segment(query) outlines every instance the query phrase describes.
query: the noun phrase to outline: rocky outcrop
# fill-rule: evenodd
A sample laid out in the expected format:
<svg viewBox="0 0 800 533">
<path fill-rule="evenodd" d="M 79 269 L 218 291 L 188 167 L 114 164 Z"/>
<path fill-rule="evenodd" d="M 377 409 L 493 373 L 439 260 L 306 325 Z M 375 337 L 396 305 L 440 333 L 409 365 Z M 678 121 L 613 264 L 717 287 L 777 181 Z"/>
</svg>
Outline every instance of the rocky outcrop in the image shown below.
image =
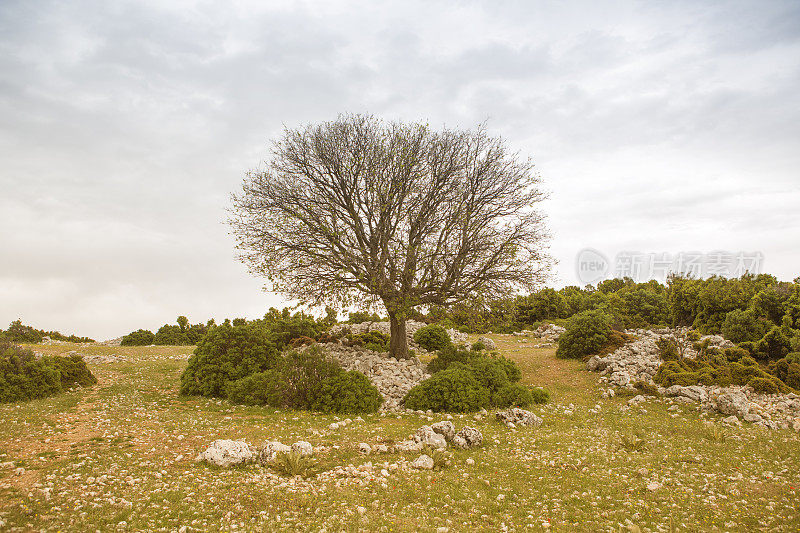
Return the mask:
<svg viewBox="0 0 800 533">
<path fill-rule="evenodd" d="M 429 377 L 424 364 L 416 357 L 404 360 L 398 360 L 389 356 L 385 353 L 376 352 L 359 347 L 347 347 L 333 342 L 319 345 L 346 370 L 356 370 L 366 375 L 384 398 L 383 409 L 388 410 L 398 409 L 403 398 L 409 390 Z"/>
</svg>

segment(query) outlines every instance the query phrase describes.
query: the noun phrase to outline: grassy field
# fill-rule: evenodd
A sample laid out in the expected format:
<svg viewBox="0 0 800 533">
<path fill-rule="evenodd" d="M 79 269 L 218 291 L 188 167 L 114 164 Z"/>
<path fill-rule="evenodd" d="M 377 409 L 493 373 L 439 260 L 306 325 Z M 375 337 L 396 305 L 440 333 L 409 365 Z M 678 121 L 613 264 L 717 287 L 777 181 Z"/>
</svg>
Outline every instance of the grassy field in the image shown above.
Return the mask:
<svg viewBox="0 0 800 533">
<path fill-rule="evenodd" d="M 393 454 L 363 457 L 356 452 L 357 444 L 400 441 L 430 419 L 416 415 L 370 415 L 334 432 L 326 427 L 338 417 L 230 405 L 226 402 L 177 396 L 179 378 L 192 347 L 122 347 L 38 346 L 34 349 L 52 354 L 76 350 L 88 354 L 118 354 L 126 361 L 89 365 L 99 380 L 98 386 L 28 403 L 0 404 L 0 531 L 104 531 L 115 530 L 192 531 L 240 530 L 333 531 L 451 531 L 799 531 L 800 441 L 797 432 L 723 427 L 716 416 L 703 417 L 692 404 L 669 412 L 669 403 L 651 402 L 626 410 L 626 398 L 600 399 L 596 374 L 587 373 L 579 362 L 555 360 L 553 349 L 533 349 L 533 339 L 493 335 L 502 353 L 519 363 L 526 383 L 544 386 L 551 392 L 551 404 L 533 409 L 545 419 L 542 428 L 510 430 L 489 417 L 453 416 L 455 426 L 472 425 L 483 431 L 484 445 L 479 449 L 453 452 L 453 465 L 440 471 L 405 472 L 392 466 L 419 454 Z M 216 438 L 246 439 L 249 443 L 306 440 L 325 449 L 316 458 L 323 472 L 339 465 L 375 465 L 349 478 L 302 481 L 280 477 L 269 468 L 255 465 L 224 470 L 193 462 L 194 457 Z"/>
</svg>

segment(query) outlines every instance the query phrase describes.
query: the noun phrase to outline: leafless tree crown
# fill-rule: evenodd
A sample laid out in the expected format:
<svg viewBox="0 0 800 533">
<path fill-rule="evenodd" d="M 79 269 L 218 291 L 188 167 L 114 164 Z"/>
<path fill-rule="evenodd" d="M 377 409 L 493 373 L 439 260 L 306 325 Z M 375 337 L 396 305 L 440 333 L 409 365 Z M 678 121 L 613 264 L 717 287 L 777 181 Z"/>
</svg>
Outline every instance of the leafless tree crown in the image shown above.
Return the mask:
<svg viewBox="0 0 800 533">
<path fill-rule="evenodd" d="M 273 154 L 265 169 L 247 173 L 241 193 L 234 195 L 230 221 L 242 258 L 252 273 L 268 278 L 270 289 L 310 304 L 350 305 L 358 301 L 383 302 L 392 316 L 417 306 L 448 305 L 474 296 L 489 299 L 536 287 L 548 274 L 547 237 L 543 216 L 535 207 L 544 198 L 531 162 L 509 152 L 502 138 L 490 137 L 482 127 L 472 131 L 445 129 L 436 132 L 424 124 L 388 123 L 371 116 L 345 115 L 334 121 L 286 131 L 273 145 Z"/>
</svg>

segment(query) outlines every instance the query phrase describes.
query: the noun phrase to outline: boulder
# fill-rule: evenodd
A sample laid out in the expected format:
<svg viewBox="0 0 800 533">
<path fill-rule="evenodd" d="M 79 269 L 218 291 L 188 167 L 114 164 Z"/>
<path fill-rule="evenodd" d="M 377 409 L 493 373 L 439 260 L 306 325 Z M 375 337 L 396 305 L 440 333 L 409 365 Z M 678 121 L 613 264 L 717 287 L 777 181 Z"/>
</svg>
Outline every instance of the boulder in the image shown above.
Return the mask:
<svg viewBox="0 0 800 533">
<path fill-rule="evenodd" d="M 277 455 L 281 453 L 287 453 L 291 451 L 291 447 L 285 445 L 278 441 L 269 442 L 258 450 L 258 460 L 263 463 L 274 460 Z"/>
<path fill-rule="evenodd" d="M 501 422 L 507 425 L 514 424 L 515 426 L 538 427 L 542 425 L 542 419 L 530 411 L 518 408 L 512 408 L 496 413 L 496 418 Z"/>
<path fill-rule="evenodd" d="M 368 444 L 363 442 L 358 444 L 358 450 L 360 454 L 365 455 L 369 455 L 372 451 L 372 447 Z"/>
<path fill-rule="evenodd" d="M 721 414 L 743 417 L 749 413 L 749 403 L 745 394 L 738 391 L 729 391 L 717 397 L 715 403 L 716 408 Z"/>
<path fill-rule="evenodd" d="M 432 470 L 434 467 L 434 462 L 432 458 L 427 455 L 423 454 L 413 461 L 411 465 L 413 468 L 425 470 Z"/>
<path fill-rule="evenodd" d="M 204 451 L 197 456 L 196 461 L 205 461 L 216 466 L 225 467 L 254 461 L 257 457 L 257 453 L 244 441 L 238 441 L 222 439 L 215 441 Z"/>
<path fill-rule="evenodd" d="M 437 433 L 441 435 L 448 441 L 452 440 L 456 433 L 454 424 L 450 421 L 441 421 L 431 425 L 432 430 Z"/>
<path fill-rule="evenodd" d="M 587 362 L 587 370 L 592 371 L 600 372 L 600 371 L 604 370 L 607 364 L 605 360 L 597 355 L 593 355 Z"/>
<path fill-rule="evenodd" d="M 302 456 L 309 456 L 313 455 L 313 448 L 311 444 L 305 441 L 299 441 L 294 443 L 293 443 L 291 447 L 291 451 L 297 453 Z"/>
<path fill-rule="evenodd" d="M 448 447 L 445 437 L 433 430 L 431 426 L 426 425 L 419 428 L 416 433 L 415 440 L 419 437 L 419 441 L 423 446 L 427 446 L 439 449 Z"/>
<path fill-rule="evenodd" d="M 496 350 L 497 348 L 496 343 L 490 338 L 483 336 L 479 338 L 477 342 L 481 343 L 485 346 L 487 350 Z"/>
<path fill-rule="evenodd" d="M 480 446 L 482 443 L 482 434 L 478 429 L 468 426 L 464 426 L 455 436 L 453 440 L 453 445 L 460 448 L 468 448 Z"/>
</svg>

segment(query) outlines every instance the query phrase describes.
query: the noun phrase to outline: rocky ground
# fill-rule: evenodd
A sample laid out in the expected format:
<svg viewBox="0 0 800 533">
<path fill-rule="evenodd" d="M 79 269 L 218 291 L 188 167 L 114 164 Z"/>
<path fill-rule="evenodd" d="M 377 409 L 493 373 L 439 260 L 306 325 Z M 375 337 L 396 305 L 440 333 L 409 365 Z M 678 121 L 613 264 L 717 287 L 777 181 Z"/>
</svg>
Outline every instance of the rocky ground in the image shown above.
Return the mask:
<svg viewBox="0 0 800 533">
<path fill-rule="evenodd" d="M 742 427 L 723 424 L 726 415 L 696 409 L 699 403 L 677 396 L 628 406 L 629 396 L 602 397 L 597 373 L 587 372 L 580 361 L 556 359 L 552 348 L 535 348 L 543 339 L 530 336 L 490 335 L 500 353 L 514 360 L 522 368 L 524 384 L 547 387 L 553 401 L 524 413 L 435 414 L 392 410 L 353 418 L 228 404 L 224 400 L 178 396 L 178 385 L 190 347 L 41 346 L 36 348 L 53 355 L 73 350 L 90 355 L 121 355 L 126 359 L 89 365 L 100 382 L 95 386 L 32 402 L 0 405 L 0 531 L 154 531 L 173 532 L 224 531 L 616 531 L 797 531 L 800 526 L 797 498 L 800 485 L 800 434 L 790 429 L 767 430 L 745 422 Z M 193 460 L 216 440 L 241 440 L 270 450 L 311 446 L 315 471 L 312 477 L 289 477 L 260 460 L 223 468 Z M 465 449 L 454 445 L 455 437 L 465 426 L 480 432 L 481 445 Z M 441 444 L 438 434 L 448 443 L 446 449 L 397 449 L 400 442 L 415 448 L 422 440 Z"/>
<path fill-rule="evenodd" d="M 800 398 L 795 394 L 762 394 L 754 392 L 750 387 L 733 386 L 725 387 L 696 385 L 687 387 L 675 385 L 669 388 L 657 387 L 658 397 L 638 395 L 629 400 L 629 405 L 638 405 L 644 402 L 660 401 L 672 404 L 676 402 L 695 402 L 698 408 L 705 412 L 716 412 L 726 415 L 725 423 L 731 425 L 741 425 L 742 421 L 773 429 L 793 428 L 800 431 Z M 634 384 L 638 382 L 654 385 L 653 378 L 662 362 L 656 342 L 661 337 L 681 339 L 686 332 L 686 328 L 675 330 L 666 329 L 656 330 L 626 330 L 635 340 L 605 356 L 593 356 L 586 364 L 587 369 L 601 374 L 600 383 L 603 396 L 612 396 L 621 390 L 629 394 L 636 391 Z M 718 335 L 706 335 L 699 340 L 720 348 L 731 347 L 734 343 Z M 684 343 L 684 357 L 695 358 L 698 354 L 689 343 Z"/>
</svg>

